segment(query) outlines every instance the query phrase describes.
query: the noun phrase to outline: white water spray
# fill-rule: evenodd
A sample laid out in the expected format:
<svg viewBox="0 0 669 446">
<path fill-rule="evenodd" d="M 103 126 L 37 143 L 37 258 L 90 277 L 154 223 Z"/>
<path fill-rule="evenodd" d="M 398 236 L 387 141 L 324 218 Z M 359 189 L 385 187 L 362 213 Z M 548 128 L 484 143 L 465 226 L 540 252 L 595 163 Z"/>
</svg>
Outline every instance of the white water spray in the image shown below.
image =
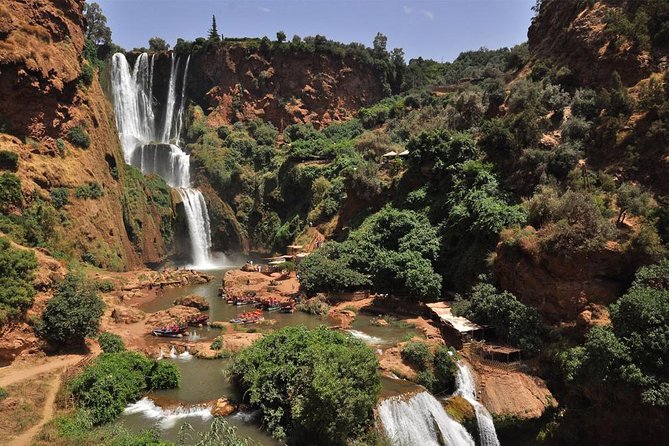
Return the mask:
<svg viewBox="0 0 669 446">
<path fill-rule="evenodd" d="M 182 407 L 180 406 L 173 409 L 164 409 L 156 405 L 155 402 L 146 396 L 138 401 L 127 406 L 124 410 L 124 415 L 140 414 L 147 418 L 155 420 L 156 426 L 160 429 L 169 429 L 174 427 L 179 420 L 186 418 L 199 418 L 205 421 L 212 418 L 210 407 L 206 406 Z"/>
<path fill-rule="evenodd" d="M 481 446 L 501 446 L 497 436 L 492 417 L 486 408 L 476 400 L 476 396 L 475 383 L 469 367 L 462 362 L 458 362 L 457 365 L 459 373 L 456 377 L 456 394 L 462 396 L 472 405 L 475 410 L 479 432 Z"/>
<path fill-rule="evenodd" d="M 177 354 L 176 349 L 173 345 L 169 353 L 169 357 L 173 359 L 177 358 Z"/>
<path fill-rule="evenodd" d="M 177 81 L 180 63 L 179 59 L 173 53 L 171 57 L 170 76 L 162 125 L 157 125 L 153 109 L 153 80 L 155 55 L 150 58 L 145 52 L 139 56 L 131 72 L 128 62 L 123 54 L 117 53 L 112 58 L 111 76 L 112 80 L 112 92 L 117 126 L 126 162 L 138 168 L 144 173 L 154 173 L 160 175 L 172 187 L 176 187 L 184 205 L 188 224 L 193 267 L 206 269 L 214 267 L 211 255 L 211 229 L 207 207 L 203 196 L 199 190 L 192 188 L 190 172 L 190 155 L 182 150 L 180 138 L 183 127 L 184 112 L 186 103 L 185 92 L 190 55 L 187 59 L 184 67 L 179 100 L 177 102 Z M 157 128 L 163 129 L 159 135 Z"/>
<path fill-rule="evenodd" d="M 369 335 L 361 331 L 353 329 L 348 329 L 347 332 L 352 336 L 361 340 L 367 344 L 375 346 L 383 344 L 384 340 L 381 338 Z"/>
<path fill-rule="evenodd" d="M 423 391 L 409 398 L 401 397 L 393 397 L 382 401 L 378 407 L 378 412 L 381 423 L 387 438 L 391 444 L 399 446 L 410 445 L 433 446 L 475 446 L 474 440 L 464 427 L 448 416 L 440 402 L 427 391 Z"/>
</svg>

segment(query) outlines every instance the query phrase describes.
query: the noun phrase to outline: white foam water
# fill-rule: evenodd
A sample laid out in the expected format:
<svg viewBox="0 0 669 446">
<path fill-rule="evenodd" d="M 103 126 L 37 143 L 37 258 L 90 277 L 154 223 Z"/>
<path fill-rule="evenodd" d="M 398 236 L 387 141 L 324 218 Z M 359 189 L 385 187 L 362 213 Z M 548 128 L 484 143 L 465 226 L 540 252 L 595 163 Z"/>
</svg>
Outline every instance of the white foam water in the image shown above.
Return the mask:
<svg viewBox="0 0 669 446">
<path fill-rule="evenodd" d="M 186 101 L 186 87 L 190 55 L 186 61 L 182 75 L 180 95 L 176 94 L 180 65 L 180 59 L 172 53 L 167 94 L 162 124 L 158 125 L 153 109 L 153 80 L 155 55 L 150 58 L 145 52 L 139 56 L 131 70 L 124 53 L 113 54 L 111 71 L 112 83 L 112 94 L 117 126 L 126 162 L 138 168 L 144 173 L 152 173 L 162 176 L 171 187 L 176 187 L 184 205 L 190 241 L 191 267 L 195 269 L 213 269 L 217 267 L 211 254 L 211 229 L 206 201 L 200 191 L 192 187 L 190 171 L 190 155 L 180 147 Z"/>
<path fill-rule="evenodd" d="M 387 440 L 394 446 L 416 445 L 425 446 L 475 446 L 474 440 L 464 427 L 448 416 L 440 402 L 426 390 L 409 397 L 400 396 L 386 399 L 379 404 L 378 411 L 380 421 Z"/>
<path fill-rule="evenodd" d="M 384 343 L 384 340 L 381 338 L 369 335 L 361 331 L 352 329 L 348 329 L 347 332 L 352 336 L 361 340 L 366 343 L 370 345 L 379 345 Z"/>
<path fill-rule="evenodd" d="M 455 394 L 462 396 L 472 405 L 475 410 L 479 432 L 481 446 L 501 446 L 497 436 L 492 417 L 486 408 L 482 404 L 477 401 L 476 396 L 475 384 L 473 376 L 468 366 L 462 362 L 457 362 L 458 374 L 456 377 L 456 390 Z"/>
<path fill-rule="evenodd" d="M 147 418 L 154 420 L 156 427 L 162 430 L 173 428 L 181 420 L 187 418 L 199 418 L 204 421 L 208 420 L 212 418 L 211 412 L 211 408 L 207 406 L 202 406 L 184 407 L 180 406 L 173 409 L 164 409 L 156 405 L 154 401 L 146 396 L 138 401 L 127 406 L 124 410 L 124 415 L 140 414 Z"/>
</svg>

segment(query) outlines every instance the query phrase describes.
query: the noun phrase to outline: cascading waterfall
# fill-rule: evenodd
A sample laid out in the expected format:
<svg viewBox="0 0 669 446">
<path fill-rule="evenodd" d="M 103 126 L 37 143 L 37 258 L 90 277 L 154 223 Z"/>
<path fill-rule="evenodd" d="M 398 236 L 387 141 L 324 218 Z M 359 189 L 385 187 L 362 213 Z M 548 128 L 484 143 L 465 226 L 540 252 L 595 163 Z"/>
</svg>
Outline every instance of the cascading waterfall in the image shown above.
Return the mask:
<svg viewBox="0 0 669 446">
<path fill-rule="evenodd" d="M 474 440 L 464 427 L 448 416 L 440 402 L 426 390 L 407 398 L 401 396 L 386 399 L 379 404 L 378 409 L 379 417 L 386 436 L 391 444 L 399 446 L 410 445 L 433 446 L 475 446 Z"/>
<path fill-rule="evenodd" d="M 476 400 L 475 383 L 469 367 L 462 362 L 458 362 L 457 365 L 459 373 L 456 377 L 456 393 L 466 399 L 472 405 L 475 410 L 479 432 L 481 446 L 501 446 L 497 436 L 492 417 L 486 408 Z"/>
<path fill-rule="evenodd" d="M 186 103 L 185 92 L 190 56 L 186 59 L 181 85 L 180 96 L 177 101 L 177 84 L 180 62 L 179 58 L 172 53 L 167 96 L 162 125 L 157 125 L 153 107 L 153 79 L 155 54 L 150 59 L 147 53 L 140 54 L 131 71 L 124 54 L 118 53 L 113 55 L 111 68 L 112 92 L 117 126 L 126 162 L 138 168 L 144 173 L 160 174 L 171 187 L 176 188 L 184 204 L 188 224 L 192 261 L 195 267 L 208 268 L 212 266 L 211 255 L 211 229 L 207 207 L 203 196 L 199 190 L 192 188 L 190 174 L 190 155 L 183 151 L 180 140 Z"/>
</svg>

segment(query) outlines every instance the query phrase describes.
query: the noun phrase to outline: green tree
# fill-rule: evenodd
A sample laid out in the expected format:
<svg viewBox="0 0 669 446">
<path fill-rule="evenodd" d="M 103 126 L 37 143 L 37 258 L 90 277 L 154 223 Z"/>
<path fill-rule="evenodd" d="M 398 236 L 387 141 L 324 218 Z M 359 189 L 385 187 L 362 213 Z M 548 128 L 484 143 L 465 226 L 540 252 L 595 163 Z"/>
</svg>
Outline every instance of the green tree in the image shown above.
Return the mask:
<svg viewBox="0 0 669 446">
<path fill-rule="evenodd" d="M 616 196 L 616 203 L 619 209 L 619 214 L 617 220 L 617 224 L 622 224 L 624 221 L 628 212 L 634 215 L 640 216 L 644 216 L 650 211 L 650 202 L 651 198 L 649 194 L 642 189 L 638 184 L 626 182 L 619 187 Z"/>
<path fill-rule="evenodd" d="M 18 208 L 22 206 L 23 202 L 23 198 L 20 178 L 14 174 L 9 172 L 0 174 L 0 212 L 5 213 L 9 212 L 13 208 Z"/>
<path fill-rule="evenodd" d="M 375 37 L 373 41 L 373 53 L 375 57 L 380 58 L 384 58 L 388 56 L 387 49 L 387 36 L 379 32 L 378 32 Z"/>
<path fill-rule="evenodd" d="M 112 41 L 111 39 L 112 33 L 111 29 L 107 26 L 107 19 L 98 3 L 95 2 L 90 4 L 86 3 L 84 5 L 84 11 L 83 9 L 86 25 L 86 38 L 89 39 L 99 45 L 102 44 L 109 45 Z"/>
<path fill-rule="evenodd" d="M 218 42 L 221 38 L 219 33 L 218 32 L 216 20 L 215 15 L 212 15 L 212 23 L 211 27 L 208 32 L 208 40 Z"/>
<path fill-rule="evenodd" d="M 153 52 L 159 52 L 168 51 L 170 46 L 165 40 L 161 38 L 156 36 L 149 39 L 149 50 Z"/>
<path fill-rule="evenodd" d="M 42 320 L 37 330 L 39 335 L 55 346 L 83 344 L 85 338 L 95 335 L 98 330 L 101 317 L 104 311 L 104 304 L 91 284 L 85 283 L 83 277 L 78 273 L 69 272 L 59 287 L 53 298 L 49 300 L 42 316 Z"/>
<path fill-rule="evenodd" d="M 286 36 L 285 32 L 281 31 L 279 31 L 276 33 L 277 41 L 280 43 L 282 43 L 286 41 Z"/>
<path fill-rule="evenodd" d="M 38 265 L 33 251 L 12 248 L 8 239 L 0 237 L 0 326 L 12 319 L 17 318 L 33 304 L 35 290 L 32 283 L 34 271 Z"/>
<path fill-rule="evenodd" d="M 283 328 L 264 337 L 236 356 L 230 370 L 234 374 L 252 405 L 262 409 L 263 424 L 278 439 L 294 438 L 305 444 L 343 445 L 365 432 L 372 422 L 372 412 L 377 402 L 380 385 L 378 362 L 372 350 L 360 341 L 340 332 L 328 330 L 324 327 L 312 330 L 300 326 Z"/>
</svg>

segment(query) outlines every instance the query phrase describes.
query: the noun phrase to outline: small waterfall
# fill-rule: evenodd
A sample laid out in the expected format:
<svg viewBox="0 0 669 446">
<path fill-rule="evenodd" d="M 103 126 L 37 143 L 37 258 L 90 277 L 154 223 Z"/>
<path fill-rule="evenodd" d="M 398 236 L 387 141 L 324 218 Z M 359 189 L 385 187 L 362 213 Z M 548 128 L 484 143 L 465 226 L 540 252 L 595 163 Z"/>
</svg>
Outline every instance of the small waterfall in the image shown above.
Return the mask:
<svg viewBox="0 0 669 446">
<path fill-rule="evenodd" d="M 187 218 L 189 222 L 189 231 L 191 246 L 192 260 L 194 264 L 206 266 L 211 263 L 210 251 L 211 245 L 211 232 L 209 216 L 203 195 L 197 190 L 189 188 L 177 188 L 182 199 Z"/>
<path fill-rule="evenodd" d="M 497 436 L 492 417 L 486 408 L 476 400 L 476 396 L 475 383 L 471 372 L 468 366 L 462 362 L 458 362 L 457 365 L 459 373 L 456 378 L 456 393 L 464 398 L 474 407 L 478 425 L 480 438 L 480 442 L 481 446 L 501 446 Z"/>
<path fill-rule="evenodd" d="M 173 409 L 164 409 L 156 405 L 154 401 L 146 396 L 138 401 L 127 406 L 124 410 L 125 415 L 141 414 L 145 417 L 155 420 L 158 428 L 163 430 L 173 428 L 179 420 L 186 418 L 199 418 L 206 421 L 212 418 L 210 407 L 206 406 L 182 407 L 180 406 Z"/>
<path fill-rule="evenodd" d="M 376 346 L 384 343 L 384 340 L 381 338 L 369 335 L 361 331 L 353 329 L 348 329 L 347 332 L 352 336 L 361 340 L 367 344 Z"/>
<path fill-rule="evenodd" d="M 178 355 L 178 359 L 185 360 L 189 360 L 193 358 L 188 349 L 188 347 L 186 347 L 186 350 L 182 353 Z"/>
<path fill-rule="evenodd" d="M 441 403 L 428 392 L 423 391 L 407 399 L 403 397 L 393 397 L 382 401 L 378 407 L 378 412 L 381 423 L 387 438 L 394 445 L 400 446 L 409 445 L 434 446 L 475 446 L 474 440 L 464 427 L 448 416 Z"/>
<path fill-rule="evenodd" d="M 170 358 L 174 359 L 177 358 L 177 354 L 176 349 L 174 346 L 172 346 L 169 353 Z"/>
<path fill-rule="evenodd" d="M 160 174 L 171 187 L 176 188 L 184 204 L 188 225 L 191 249 L 191 263 L 197 268 L 210 268 L 214 266 L 211 256 L 211 227 L 206 203 L 203 196 L 199 190 L 192 188 L 190 170 L 190 155 L 180 147 L 186 101 L 185 95 L 190 56 L 186 60 L 181 81 L 180 98 L 177 94 L 177 82 L 180 64 L 180 60 L 175 54 L 171 55 L 170 75 L 162 125 L 157 125 L 153 109 L 153 82 L 155 55 L 150 58 L 145 52 L 139 56 L 131 72 L 128 62 L 123 54 L 117 53 L 112 58 L 111 76 L 112 80 L 112 92 L 117 126 L 126 162 L 138 168 L 144 173 Z M 157 128 L 163 129 L 159 136 Z"/>
<path fill-rule="evenodd" d="M 159 354 L 157 358 L 156 359 L 156 360 L 160 360 L 164 359 L 164 352 L 162 348 L 162 346 L 159 351 Z"/>
</svg>

